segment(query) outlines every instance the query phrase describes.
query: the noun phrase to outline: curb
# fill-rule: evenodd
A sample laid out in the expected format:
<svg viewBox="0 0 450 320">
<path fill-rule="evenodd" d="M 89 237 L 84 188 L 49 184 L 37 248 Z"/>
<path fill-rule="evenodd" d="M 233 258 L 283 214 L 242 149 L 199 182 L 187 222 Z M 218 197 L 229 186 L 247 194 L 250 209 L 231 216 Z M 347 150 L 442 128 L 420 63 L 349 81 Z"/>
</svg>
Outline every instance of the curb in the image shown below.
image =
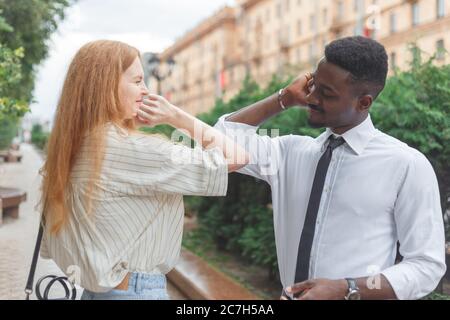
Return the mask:
<svg viewBox="0 0 450 320">
<path fill-rule="evenodd" d="M 206 262 L 188 250 L 182 248 L 179 261 L 175 268 L 166 275 L 171 282 L 178 289 L 190 299 L 195 300 L 261 300 L 261 298 L 254 294 L 231 278 L 211 266 Z"/>
</svg>

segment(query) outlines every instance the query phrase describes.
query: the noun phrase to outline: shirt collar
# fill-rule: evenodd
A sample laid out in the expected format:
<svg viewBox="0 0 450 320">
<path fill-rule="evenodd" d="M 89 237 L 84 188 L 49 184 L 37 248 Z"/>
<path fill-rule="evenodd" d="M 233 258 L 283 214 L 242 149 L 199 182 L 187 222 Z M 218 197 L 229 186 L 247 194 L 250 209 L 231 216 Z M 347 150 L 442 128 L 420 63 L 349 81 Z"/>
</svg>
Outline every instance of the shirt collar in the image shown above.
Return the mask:
<svg viewBox="0 0 450 320">
<path fill-rule="evenodd" d="M 357 126 L 347 131 L 341 135 L 345 140 L 352 150 L 358 155 L 362 153 L 367 146 L 370 141 L 374 136 L 376 131 L 371 119 L 370 114 L 363 122 Z M 320 144 L 324 148 L 326 143 L 328 139 L 333 133 L 330 128 L 327 128 L 325 132 L 316 138 L 316 142 Z"/>
</svg>

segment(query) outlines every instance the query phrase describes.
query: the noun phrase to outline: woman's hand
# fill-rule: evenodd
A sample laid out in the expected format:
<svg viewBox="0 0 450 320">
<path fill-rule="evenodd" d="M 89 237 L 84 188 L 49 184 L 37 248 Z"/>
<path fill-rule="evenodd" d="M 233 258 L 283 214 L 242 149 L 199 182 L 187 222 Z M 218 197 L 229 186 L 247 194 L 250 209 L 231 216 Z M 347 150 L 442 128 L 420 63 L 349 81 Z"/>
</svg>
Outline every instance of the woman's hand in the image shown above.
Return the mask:
<svg viewBox="0 0 450 320">
<path fill-rule="evenodd" d="M 169 102 L 162 96 L 150 94 L 147 100 L 146 98 L 141 106 L 140 106 L 136 116 L 138 123 L 152 127 L 162 124 L 167 124 L 172 126 L 176 126 L 176 120 L 179 113 L 180 109 Z"/>
</svg>

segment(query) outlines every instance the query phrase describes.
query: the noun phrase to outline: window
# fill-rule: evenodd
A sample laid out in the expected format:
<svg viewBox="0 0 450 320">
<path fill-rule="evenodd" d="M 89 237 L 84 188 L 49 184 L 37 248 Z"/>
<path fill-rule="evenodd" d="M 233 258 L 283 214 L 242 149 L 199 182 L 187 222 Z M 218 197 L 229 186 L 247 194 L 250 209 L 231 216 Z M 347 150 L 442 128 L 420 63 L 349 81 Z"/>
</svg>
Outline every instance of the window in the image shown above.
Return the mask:
<svg viewBox="0 0 450 320">
<path fill-rule="evenodd" d="M 290 42 L 290 34 L 291 34 L 289 26 L 285 26 L 285 29 L 284 27 L 285 32 L 282 39 L 285 43 L 289 44 Z"/>
<path fill-rule="evenodd" d="M 354 9 L 355 10 L 353 11 L 358 12 L 359 6 L 359 0 L 354 0 L 354 5 L 353 3 Z"/>
<path fill-rule="evenodd" d="M 445 50 L 444 41 L 445 40 L 441 39 L 436 42 L 436 59 L 439 60 L 444 60 L 445 58 L 446 51 Z"/>
<path fill-rule="evenodd" d="M 310 18 L 310 27 L 311 31 L 315 32 L 316 30 L 316 20 L 315 15 L 311 15 Z"/>
<path fill-rule="evenodd" d="M 419 5 L 417 2 L 412 4 L 412 24 L 413 26 L 417 26 L 419 23 Z"/>
<path fill-rule="evenodd" d="M 390 59 L 391 67 L 393 70 L 397 68 L 396 59 L 396 53 L 394 52 L 392 52 L 390 56 Z"/>
<path fill-rule="evenodd" d="M 281 18 L 281 9 L 282 9 L 281 7 L 281 3 L 278 3 L 276 7 L 276 13 L 278 18 Z"/>
<path fill-rule="evenodd" d="M 297 5 L 300 6 L 301 6 L 302 2 L 301 0 L 297 0 Z"/>
<path fill-rule="evenodd" d="M 393 33 L 397 32 L 397 18 L 395 13 L 391 13 L 390 18 L 390 32 Z"/>
<path fill-rule="evenodd" d="M 328 18 L 328 13 L 327 9 L 323 9 L 323 22 L 326 26 Z"/>
<path fill-rule="evenodd" d="M 297 32 L 298 36 L 301 36 L 302 32 L 302 21 L 300 20 L 298 20 L 297 25 Z"/>
<path fill-rule="evenodd" d="M 301 60 L 301 52 L 300 48 L 297 48 L 296 51 L 296 58 L 297 62 L 300 62 Z"/>
<path fill-rule="evenodd" d="M 436 0 L 437 8 L 437 18 L 441 18 L 445 16 L 445 0 Z"/>
<path fill-rule="evenodd" d="M 339 1 L 338 4 L 338 18 L 341 19 L 343 18 L 344 12 L 344 5 L 343 1 Z"/>
<path fill-rule="evenodd" d="M 289 12 L 290 8 L 290 0 L 285 0 L 285 6 L 286 12 Z"/>
<path fill-rule="evenodd" d="M 309 57 L 311 61 L 314 60 L 315 56 L 315 46 L 313 41 L 311 44 L 310 42 L 309 49 Z"/>
<path fill-rule="evenodd" d="M 376 40 L 378 35 L 378 31 L 379 30 L 375 29 L 373 30 L 372 30 L 371 34 L 371 38 L 372 40 Z"/>
<path fill-rule="evenodd" d="M 266 14 L 266 21 L 267 23 L 270 19 L 270 9 L 267 9 Z"/>
</svg>

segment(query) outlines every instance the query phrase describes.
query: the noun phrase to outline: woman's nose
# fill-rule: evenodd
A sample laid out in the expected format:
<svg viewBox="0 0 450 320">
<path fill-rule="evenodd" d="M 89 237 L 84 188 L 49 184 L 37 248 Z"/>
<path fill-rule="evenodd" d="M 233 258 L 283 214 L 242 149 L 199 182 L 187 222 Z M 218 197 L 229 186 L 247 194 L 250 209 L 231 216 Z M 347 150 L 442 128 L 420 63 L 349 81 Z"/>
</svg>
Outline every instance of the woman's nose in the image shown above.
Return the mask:
<svg viewBox="0 0 450 320">
<path fill-rule="evenodd" d="M 142 89 L 143 96 L 144 95 L 148 95 L 149 93 L 149 91 L 145 83 L 144 82 Z"/>
</svg>

